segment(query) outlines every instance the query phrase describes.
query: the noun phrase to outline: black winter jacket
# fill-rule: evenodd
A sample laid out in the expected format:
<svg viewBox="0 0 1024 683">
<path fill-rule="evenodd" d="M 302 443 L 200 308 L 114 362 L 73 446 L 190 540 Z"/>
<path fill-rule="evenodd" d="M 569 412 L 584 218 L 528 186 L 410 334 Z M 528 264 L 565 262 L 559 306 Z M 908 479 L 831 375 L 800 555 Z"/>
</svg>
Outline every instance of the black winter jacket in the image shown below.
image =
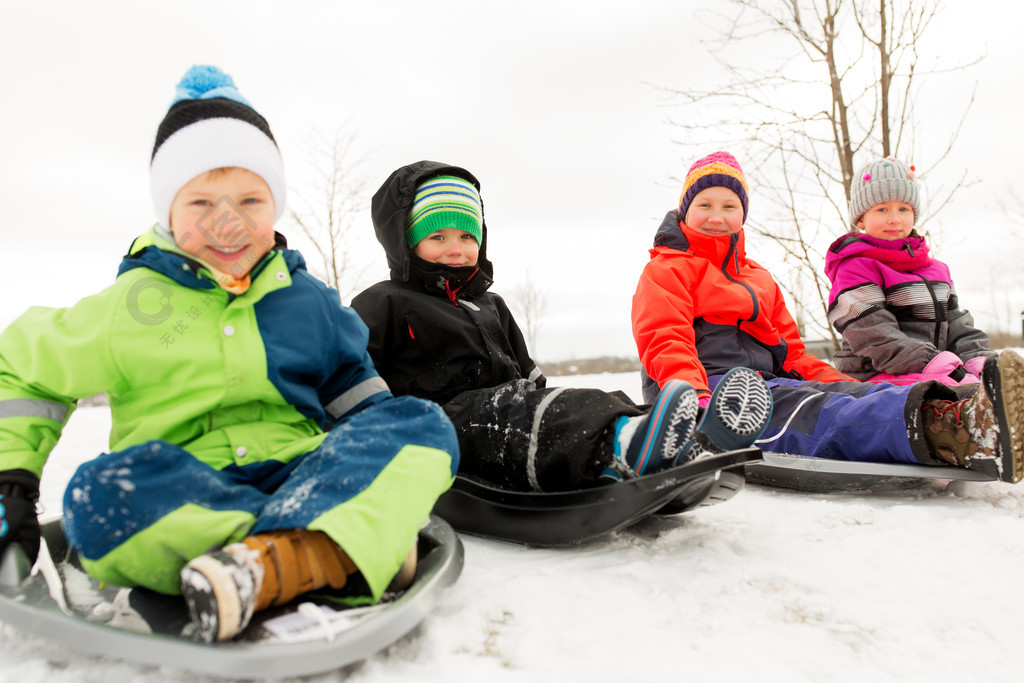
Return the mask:
<svg viewBox="0 0 1024 683">
<path fill-rule="evenodd" d="M 486 257 L 487 225 L 482 226 L 484 241 L 480 248 L 477 267 L 452 268 L 429 263 L 413 255 L 405 240 L 405 226 L 418 184 L 440 175 L 453 175 L 470 181 L 479 189 L 479 181 L 465 169 L 424 160 L 396 170 L 372 198 L 371 211 L 377 238 L 385 250 L 392 279 L 376 284 L 356 296 L 351 304 L 370 329 L 368 349 L 378 371 L 395 395 L 411 395 L 445 404 L 463 391 L 496 386 L 515 379 L 531 379 L 541 388 L 546 381 L 529 355 L 523 334 L 502 298 L 488 290 L 493 281 L 493 267 Z"/>
</svg>

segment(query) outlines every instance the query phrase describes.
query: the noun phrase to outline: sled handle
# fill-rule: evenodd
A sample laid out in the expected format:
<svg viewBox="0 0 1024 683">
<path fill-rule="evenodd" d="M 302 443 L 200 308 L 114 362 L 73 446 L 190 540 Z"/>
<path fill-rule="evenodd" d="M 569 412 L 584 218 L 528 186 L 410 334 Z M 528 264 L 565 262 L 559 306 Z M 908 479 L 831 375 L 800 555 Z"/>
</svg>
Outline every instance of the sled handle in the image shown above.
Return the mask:
<svg viewBox="0 0 1024 683">
<path fill-rule="evenodd" d="M 0 587 L 18 587 L 23 580 L 29 576 L 32 566 L 24 549 L 18 544 L 12 543 L 4 552 L 0 560 Z"/>
</svg>

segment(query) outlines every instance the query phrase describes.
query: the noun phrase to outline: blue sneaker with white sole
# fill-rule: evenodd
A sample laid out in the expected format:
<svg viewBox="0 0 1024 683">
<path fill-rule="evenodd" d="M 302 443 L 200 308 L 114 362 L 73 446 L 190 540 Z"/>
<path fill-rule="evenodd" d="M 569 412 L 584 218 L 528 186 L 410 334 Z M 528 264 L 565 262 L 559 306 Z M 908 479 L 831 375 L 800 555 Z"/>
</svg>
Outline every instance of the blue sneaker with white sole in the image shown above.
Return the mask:
<svg viewBox="0 0 1024 683">
<path fill-rule="evenodd" d="M 678 465 L 688 462 L 707 454 L 714 454 L 750 447 L 760 436 L 767 426 L 772 414 L 773 399 L 769 388 L 761 376 L 749 368 L 737 367 L 725 373 L 712 393 L 709 403 L 698 425 L 680 451 L 674 463 Z"/>
</svg>

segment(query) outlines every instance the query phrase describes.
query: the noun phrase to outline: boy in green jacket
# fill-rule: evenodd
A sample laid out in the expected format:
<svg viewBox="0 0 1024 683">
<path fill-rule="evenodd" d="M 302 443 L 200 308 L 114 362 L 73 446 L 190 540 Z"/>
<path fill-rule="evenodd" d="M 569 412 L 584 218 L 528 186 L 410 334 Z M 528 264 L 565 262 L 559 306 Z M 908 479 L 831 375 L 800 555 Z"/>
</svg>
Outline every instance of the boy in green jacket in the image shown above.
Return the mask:
<svg viewBox="0 0 1024 683">
<path fill-rule="evenodd" d="M 438 497 L 450 486 L 459 458 L 452 425 L 435 404 L 410 397 L 393 398 L 366 351 L 368 331 L 356 313 L 341 306 L 338 295 L 306 272 L 304 261 L 272 228 L 284 211 L 285 187 L 282 159 L 266 121 L 240 95 L 229 77 L 214 67 L 193 67 L 178 85 L 176 98 L 159 128 L 151 164 L 151 188 L 160 223 L 133 243 L 112 286 L 66 309 L 31 308 L 0 335 L 0 554 L 16 543 L 34 560 L 40 543 L 35 508 L 43 466 L 78 398 L 107 391 L 113 420 L 109 452 L 78 467 L 64 497 L 64 530 L 87 571 L 99 580 L 185 596 L 201 640 L 228 640 L 245 628 L 254 612 L 322 587 L 376 600 L 393 581 L 407 585 L 414 569 L 416 536 Z"/>
</svg>

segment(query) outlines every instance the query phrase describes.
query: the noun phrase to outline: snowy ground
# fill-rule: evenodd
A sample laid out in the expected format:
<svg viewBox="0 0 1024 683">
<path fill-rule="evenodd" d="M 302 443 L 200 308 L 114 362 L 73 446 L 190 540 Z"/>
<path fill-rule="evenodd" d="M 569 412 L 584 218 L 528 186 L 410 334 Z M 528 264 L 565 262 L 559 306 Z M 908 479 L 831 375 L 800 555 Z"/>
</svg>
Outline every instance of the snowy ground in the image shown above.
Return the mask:
<svg viewBox="0 0 1024 683">
<path fill-rule="evenodd" d="M 364 663 L 308 681 L 675 681 L 685 680 L 758 681 L 1020 681 L 1024 668 L 1019 659 L 1024 621 L 1024 487 L 999 483 L 971 484 L 947 491 L 942 483 L 930 481 L 910 490 L 834 495 L 809 495 L 748 486 L 729 502 L 644 525 L 568 550 L 541 550 L 465 537 L 466 563 L 462 577 L 418 630 Z M 77 681 L 202 681 L 173 669 L 152 669 L 76 654 L 63 644 L 34 639 L 0 623 L 0 681 L 22 683 Z M 43 479 L 43 496 L 49 513 L 59 510 L 61 491 L 77 462 L 105 449 L 110 414 L 104 408 L 83 408 L 73 417 Z M 635 374 L 554 378 L 553 383 L 624 390 L 636 398 L 640 383 Z"/>
</svg>

